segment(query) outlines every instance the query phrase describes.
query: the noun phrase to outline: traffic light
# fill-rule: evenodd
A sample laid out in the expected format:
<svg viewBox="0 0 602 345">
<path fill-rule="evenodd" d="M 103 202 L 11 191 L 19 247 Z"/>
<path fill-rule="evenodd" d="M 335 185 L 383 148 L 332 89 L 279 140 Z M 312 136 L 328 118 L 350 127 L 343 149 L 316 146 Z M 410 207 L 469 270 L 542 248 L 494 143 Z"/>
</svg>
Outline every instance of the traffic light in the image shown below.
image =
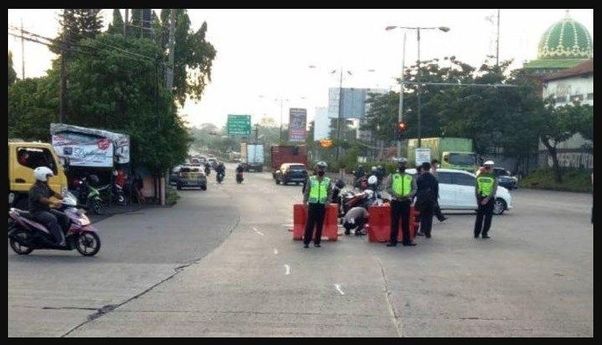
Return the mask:
<svg viewBox="0 0 602 345">
<path fill-rule="evenodd" d="M 404 121 L 400 121 L 396 124 L 395 137 L 396 135 L 396 140 L 402 140 L 405 133 L 407 129 L 407 125 Z"/>
</svg>

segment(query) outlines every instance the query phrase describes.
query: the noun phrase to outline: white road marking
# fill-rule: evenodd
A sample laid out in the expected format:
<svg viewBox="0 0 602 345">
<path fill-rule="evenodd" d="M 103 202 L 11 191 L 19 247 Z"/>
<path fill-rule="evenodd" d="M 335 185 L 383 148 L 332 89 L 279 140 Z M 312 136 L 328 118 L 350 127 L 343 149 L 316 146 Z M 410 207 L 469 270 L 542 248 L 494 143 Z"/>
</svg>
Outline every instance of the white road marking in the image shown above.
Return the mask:
<svg viewBox="0 0 602 345">
<path fill-rule="evenodd" d="M 278 253 L 278 251 L 275 247 L 274 249 L 274 254 L 277 255 Z"/>
<path fill-rule="evenodd" d="M 341 295 L 344 295 L 344 293 L 341 289 L 341 285 L 339 284 L 334 284 L 335 287 Z"/>
<path fill-rule="evenodd" d="M 292 227 L 295 225 L 290 223 L 288 224 L 281 224 L 281 226 L 288 227 Z"/>
<path fill-rule="evenodd" d="M 264 236 L 264 234 L 256 229 L 255 227 L 251 228 L 258 234 L 262 236 Z"/>
<path fill-rule="evenodd" d="M 289 265 L 287 264 L 284 265 L 286 272 L 285 270 L 285 275 L 289 275 L 291 270 Z"/>
</svg>

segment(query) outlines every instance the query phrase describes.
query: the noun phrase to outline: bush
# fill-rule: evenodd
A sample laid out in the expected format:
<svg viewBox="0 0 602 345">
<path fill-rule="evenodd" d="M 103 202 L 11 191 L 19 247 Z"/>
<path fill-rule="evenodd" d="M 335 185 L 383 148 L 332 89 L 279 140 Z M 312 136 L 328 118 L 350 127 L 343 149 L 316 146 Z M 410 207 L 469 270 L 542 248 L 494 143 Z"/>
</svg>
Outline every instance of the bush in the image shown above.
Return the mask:
<svg viewBox="0 0 602 345">
<path fill-rule="evenodd" d="M 180 197 L 177 192 L 173 187 L 168 187 L 166 190 L 166 205 L 174 205 Z"/>
<path fill-rule="evenodd" d="M 591 171 L 583 169 L 570 169 L 568 168 L 562 169 L 562 183 L 556 183 L 553 169 L 549 168 L 544 168 L 542 169 L 537 169 L 519 181 L 519 187 L 526 188 L 576 192 L 586 192 L 591 193 L 593 189 L 591 181 Z"/>
</svg>

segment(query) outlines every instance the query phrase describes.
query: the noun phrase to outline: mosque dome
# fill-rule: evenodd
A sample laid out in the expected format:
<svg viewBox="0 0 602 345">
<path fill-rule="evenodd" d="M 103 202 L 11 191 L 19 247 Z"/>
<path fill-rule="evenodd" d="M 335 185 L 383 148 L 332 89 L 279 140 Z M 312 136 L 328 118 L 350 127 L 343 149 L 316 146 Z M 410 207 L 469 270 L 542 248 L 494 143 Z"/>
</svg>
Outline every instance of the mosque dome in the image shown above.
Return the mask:
<svg viewBox="0 0 602 345">
<path fill-rule="evenodd" d="M 586 28 L 581 24 L 572 19 L 567 13 L 566 17 L 560 21 L 549 27 L 543 35 L 538 46 L 538 59 L 590 59 L 593 55 L 593 42 L 590 34 Z"/>
</svg>

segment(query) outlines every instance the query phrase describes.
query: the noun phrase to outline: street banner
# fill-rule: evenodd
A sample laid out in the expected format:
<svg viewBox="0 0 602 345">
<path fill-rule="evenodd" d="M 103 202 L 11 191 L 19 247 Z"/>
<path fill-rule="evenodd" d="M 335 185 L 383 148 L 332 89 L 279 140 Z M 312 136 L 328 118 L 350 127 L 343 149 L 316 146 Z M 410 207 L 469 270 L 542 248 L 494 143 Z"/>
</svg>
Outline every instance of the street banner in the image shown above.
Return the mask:
<svg viewBox="0 0 602 345">
<path fill-rule="evenodd" d="M 302 108 L 290 108 L 289 113 L 289 142 L 305 142 L 306 138 L 306 129 L 307 113 L 306 109 Z"/>
<path fill-rule="evenodd" d="M 70 161 L 70 166 L 91 167 L 113 167 L 114 161 L 114 150 L 113 143 L 107 138 L 66 132 L 52 135 L 52 144 L 57 154 L 61 157 L 68 157 Z"/>
</svg>

